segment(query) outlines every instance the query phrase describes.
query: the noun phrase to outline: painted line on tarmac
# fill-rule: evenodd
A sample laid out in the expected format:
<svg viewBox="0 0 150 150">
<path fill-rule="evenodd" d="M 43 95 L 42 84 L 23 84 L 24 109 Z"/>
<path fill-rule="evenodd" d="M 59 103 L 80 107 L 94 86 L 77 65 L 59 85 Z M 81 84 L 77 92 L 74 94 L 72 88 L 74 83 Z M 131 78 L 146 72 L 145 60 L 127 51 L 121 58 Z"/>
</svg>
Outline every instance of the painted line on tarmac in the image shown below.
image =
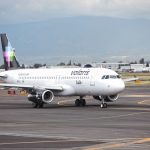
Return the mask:
<svg viewBox="0 0 150 150">
<path fill-rule="evenodd" d="M 145 100 L 138 102 L 138 104 L 143 105 L 150 105 L 150 100 Z"/>
<path fill-rule="evenodd" d="M 102 144 L 104 145 L 101 144 L 89 147 L 88 149 L 88 147 L 83 149 L 84 150 L 98 150 L 111 149 L 120 148 L 120 149 L 124 147 L 132 146 L 133 145 L 134 147 L 134 144 L 143 144 L 149 142 L 150 142 L 150 138 L 141 138 L 143 139 L 139 139 L 132 141 L 127 142 L 123 141 L 119 143 L 107 144 Z"/>
<path fill-rule="evenodd" d="M 47 141 L 42 140 L 40 141 L 35 141 L 29 142 L 31 141 L 21 142 L 14 142 L 4 143 L 0 143 L 0 146 L 5 145 L 14 145 L 27 144 L 33 144 L 46 143 L 51 143 L 64 142 L 68 142 L 65 140 L 55 140 L 57 141 L 51 140 L 45 140 Z"/>
<path fill-rule="evenodd" d="M 136 107 L 124 107 L 126 108 L 122 107 L 120 108 L 112 108 L 110 109 L 117 110 L 135 110 L 139 111 L 137 110 L 142 111 L 149 111 L 150 113 L 150 109 L 148 108 L 138 107 L 134 108 Z"/>
<path fill-rule="evenodd" d="M 133 98 L 135 97 L 138 98 L 143 98 L 141 97 L 145 98 L 150 97 L 150 95 L 120 95 L 120 97 L 127 97 L 131 98 L 129 97 Z"/>
<path fill-rule="evenodd" d="M 60 136 L 50 135 L 48 135 L 36 133 L 31 133 L 33 134 L 29 133 L 24 133 L 10 132 L 0 132 L 0 135 L 11 136 L 18 137 L 22 137 L 37 138 L 45 138 L 43 139 L 47 138 L 48 139 L 52 138 L 55 139 L 53 138 L 57 139 L 57 141 L 61 139 L 62 140 L 67 140 L 67 141 L 71 140 L 72 141 L 79 140 L 79 139 L 83 141 L 84 139 L 86 141 L 90 139 L 81 138 L 75 137 L 68 136 L 70 137 L 66 136 L 61 135 L 63 136 L 58 135 Z"/>
<path fill-rule="evenodd" d="M 109 142 L 114 142 L 119 141 L 117 142 L 124 141 L 135 140 L 139 140 L 142 138 L 115 138 L 117 139 L 112 138 L 108 139 L 109 138 L 105 139 L 106 138 L 102 139 L 97 138 L 93 139 L 95 138 L 90 139 L 92 138 L 79 137 L 65 136 L 58 136 L 52 135 L 54 136 L 50 135 L 40 134 L 34 133 L 30 134 L 32 133 L 20 133 L 4 132 L 0 132 L 0 135 L 10 136 L 21 137 L 37 138 L 49 138 L 47 139 L 52 138 L 54 138 L 58 140 L 61 139 L 61 140 L 65 140 L 70 141 L 68 140 L 75 141 L 80 141 L 78 140 L 85 141 L 104 141 L 108 143 Z"/>
<path fill-rule="evenodd" d="M 69 102 L 73 102 L 75 100 L 65 100 L 57 102 L 57 104 L 62 106 L 66 106 L 65 102 L 66 103 Z"/>
</svg>

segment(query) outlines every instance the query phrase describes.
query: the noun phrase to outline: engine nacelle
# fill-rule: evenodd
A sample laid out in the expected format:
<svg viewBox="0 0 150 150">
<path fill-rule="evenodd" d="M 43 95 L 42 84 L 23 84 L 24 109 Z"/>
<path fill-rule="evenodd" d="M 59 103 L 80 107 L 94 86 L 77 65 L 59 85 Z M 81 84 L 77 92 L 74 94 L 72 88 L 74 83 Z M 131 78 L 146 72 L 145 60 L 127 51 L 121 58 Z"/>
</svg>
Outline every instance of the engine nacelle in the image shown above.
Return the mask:
<svg viewBox="0 0 150 150">
<path fill-rule="evenodd" d="M 107 102 L 113 102 L 117 100 L 118 98 L 118 94 L 114 95 L 111 95 L 106 97 L 105 100 Z"/>
<path fill-rule="evenodd" d="M 54 95 L 52 91 L 48 90 L 47 90 L 43 92 L 42 95 L 42 100 L 44 103 L 48 103 L 48 104 L 52 102 L 54 98 Z"/>
<path fill-rule="evenodd" d="M 103 97 L 106 102 L 112 102 L 117 100 L 118 99 L 118 95 L 117 94 L 115 95 L 105 96 Z M 102 96 L 94 96 L 93 95 L 94 99 L 101 101 L 102 100 Z"/>
<path fill-rule="evenodd" d="M 102 97 L 100 96 L 93 96 L 94 99 L 101 101 L 102 99 Z"/>
<path fill-rule="evenodd" d="M 53 92 L 49 90 L 44 90 L 46 91 L 39 91 L 33 94 L 29 94 L 28 96 L 28 100 L 33 102 L 36 103 L 41 101 L 48 104 L 52 102 L 54 98 L 54 96 Z"/>
</svg>

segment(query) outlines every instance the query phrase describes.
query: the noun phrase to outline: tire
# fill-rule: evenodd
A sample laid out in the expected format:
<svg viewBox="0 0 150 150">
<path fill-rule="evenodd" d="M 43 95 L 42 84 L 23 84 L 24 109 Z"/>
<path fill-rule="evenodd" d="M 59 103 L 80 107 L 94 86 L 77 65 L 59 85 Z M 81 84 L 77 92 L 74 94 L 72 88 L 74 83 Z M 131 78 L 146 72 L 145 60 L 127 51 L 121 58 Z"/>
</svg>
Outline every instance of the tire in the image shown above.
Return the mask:
<svg viewBox="0 0 150 150">
<path fill-rule="evenodd" d="M 34 103 L 34 101 L 32 104 L 33 108 L 37 108 L 38 107 L 38 103 Z"/>
<path fill-rule="evenodd" d="M 80 106 L 80 101 L 81 100 L 77 99 L 75 101 L 75 106 L 78 106 L 76 107 Z"/>
<path fill-rule="evenodd" d="M 104 105 L 104 108 L 107 108 L 107 103 L 102 104 Z"/>
<path fill-rule="evenodd" d="M 107 108 L 107 103 L 101 103 L 100 106 L 102 108 Z"/>
<path fill-rule="evenodd" d="M 39 108 L 43 108 L 44 103 L 39 103 Z"/>
<path fill-rule="evenodd" d="M 80 102 L 80 106 L 84 107 L 86 104 L 86 103 L 85 99 L 81 99 Z"/>
</svg>

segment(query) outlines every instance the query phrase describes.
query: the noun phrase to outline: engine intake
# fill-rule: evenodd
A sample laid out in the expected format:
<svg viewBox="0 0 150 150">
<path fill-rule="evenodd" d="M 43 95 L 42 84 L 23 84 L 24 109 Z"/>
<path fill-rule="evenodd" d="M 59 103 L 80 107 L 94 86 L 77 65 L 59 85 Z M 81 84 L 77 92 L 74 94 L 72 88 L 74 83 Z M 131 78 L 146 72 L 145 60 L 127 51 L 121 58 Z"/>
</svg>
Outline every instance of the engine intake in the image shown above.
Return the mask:
<svg viewBox="0 0 150 150">
<path fill-rule="evenodd" d="M 44 90 L 46 91 L 40 91 L 33 93 L 29 94 L 28 96 L 28 100 L 33 102 L 36 103 L 41 101 L 48 104 L 52 102 L 54 98 L 54 96 L 53 92 L 49 90 Z"/>
<path fill-rule="evenodd" d="M 103 98 L 104 98 L 106 102 L 113 102 L 117 100 L 118 99 L 118 95 L 116 94 L 117 95 L 104 96 Z M 102 96 L 94 96 L 93 95 L 94 99 L 101 101 L 101 99 L 102 101 Z"/>
<path fill-rule="evenodd" d="M 111 95 L 106 97 L 105 100 L 107 102 L 113 102 L 117 100 L 118 98 L 118 94 L 114 95 Z"/>
<path fill-rule="evenodd" d="M 54 98 L 54 95 L 52 91 L 48 90 L 47 90 L 43 92 L 42 95 L 42 100 L 44 103 L 48 103 L 48 104 L 52 102 Z"/>
</svg>

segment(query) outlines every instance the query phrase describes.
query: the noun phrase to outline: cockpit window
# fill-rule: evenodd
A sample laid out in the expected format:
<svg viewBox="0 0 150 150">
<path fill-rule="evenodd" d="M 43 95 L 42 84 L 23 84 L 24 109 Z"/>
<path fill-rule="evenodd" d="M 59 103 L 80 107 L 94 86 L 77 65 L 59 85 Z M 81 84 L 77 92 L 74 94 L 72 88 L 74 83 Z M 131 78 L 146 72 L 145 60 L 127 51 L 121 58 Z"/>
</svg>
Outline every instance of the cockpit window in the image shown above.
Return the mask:
<svg viewBox="0 0 150 150">
<path fill-rule="evenodd" d="M 109 75 L 106 75 L 105 79 L 109 79 Z"/>
<path fill-rule="evenodd" d="M 120 75 L 116 75 L 118 76 L 116 77 L 120 79 L 121 78 Z"/>
<path fill-rule="evenodd" d="M 103 78 L 101 79 L 105 79 L 105 75 L 101 77 Z"/>
</svg>

